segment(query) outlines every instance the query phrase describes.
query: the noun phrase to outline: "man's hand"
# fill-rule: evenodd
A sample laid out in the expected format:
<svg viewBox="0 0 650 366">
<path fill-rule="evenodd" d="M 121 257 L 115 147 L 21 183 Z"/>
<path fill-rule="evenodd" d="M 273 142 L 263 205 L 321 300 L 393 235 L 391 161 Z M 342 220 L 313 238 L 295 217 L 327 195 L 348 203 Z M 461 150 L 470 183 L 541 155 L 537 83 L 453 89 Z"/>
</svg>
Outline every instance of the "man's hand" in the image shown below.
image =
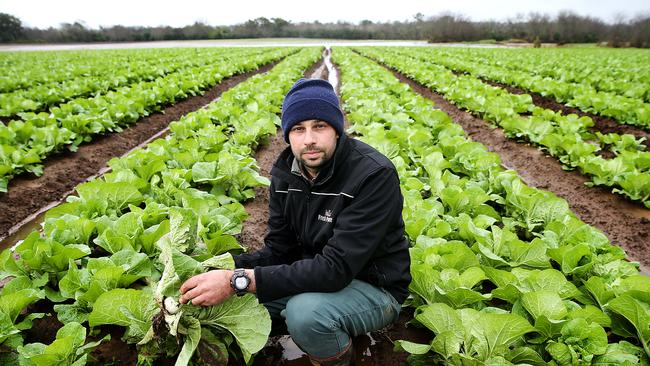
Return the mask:
<svg viewBox="0 0 650 366">
<path fill-rule="evenodd" d="M 234 290 L 230 287 L 230 280 L 234 271 L 226 270 L 213 270 L 192 277 L 182 284 L 180 291 L 181 296 L 179 300 L 182 305 L 191 300 L 193 305 L 202 306 L 209 306 L 216 305 L 221 303 L 234 294 Z"/>
<path fill-rule="evenodd" d="M 234 294 L 234 290 L 230 285 L 230 281 L 234 272 L 230 270 L 213 270 L 192 277 L 182 284 L 180 288 L 180 296 L 179 300 L 181 304 L 189 303 L 190 299 L 193 305 L 202 306 L 211 306 L 219 304 L 223 302 Z M 249 287 L 249 292 L 255 292 L 256 288 L 253 270 L 247 269 L 246 272 L 251 280 Z"/>
</svg>

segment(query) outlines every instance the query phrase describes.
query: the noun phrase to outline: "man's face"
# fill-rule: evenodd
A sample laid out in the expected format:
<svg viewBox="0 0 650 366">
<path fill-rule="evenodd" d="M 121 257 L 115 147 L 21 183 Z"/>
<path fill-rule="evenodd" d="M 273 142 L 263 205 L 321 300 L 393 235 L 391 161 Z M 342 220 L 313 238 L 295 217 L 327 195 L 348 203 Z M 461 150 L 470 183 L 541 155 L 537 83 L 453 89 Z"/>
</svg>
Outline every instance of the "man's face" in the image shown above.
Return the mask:
<svg viewBox="0 0 650 366">
<path fill-rule="evenodd" d="M 332 156 L 335 150 L 338 137 L 335 129 L 329 124 L 323 121 L 317 120 L 307 120 L 295 124 L 290 130 L 288 135 L 292 152 L 298 161 L 302 163 L 313 178 L 317 175 L 320 169 Z"/>
</svg>

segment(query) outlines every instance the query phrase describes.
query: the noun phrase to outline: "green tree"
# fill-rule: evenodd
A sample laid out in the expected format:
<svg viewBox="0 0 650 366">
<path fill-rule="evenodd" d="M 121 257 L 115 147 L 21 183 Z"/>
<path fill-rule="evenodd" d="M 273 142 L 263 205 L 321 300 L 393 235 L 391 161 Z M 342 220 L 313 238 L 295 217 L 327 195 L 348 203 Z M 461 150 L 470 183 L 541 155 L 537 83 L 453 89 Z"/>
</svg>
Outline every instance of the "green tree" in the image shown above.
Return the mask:
<svg viewBox="0 0 650 366">
<path fill-rule="evenodd" d="M 17 18 L 9 14 L 4 13 L 0 13 L 0 42 L 9 42 L 17 40 L 21 36 L 22 30 L 22 25 L 21 21 Z"/>
<path fill-rule="evenodd" d="M 273 28 L 272 35 L 274 37 L 280 37 L 285 36 L 284 31 L 289 25 L 290 27 L 290 22 L 281 18 L 272 18 L 271 20 L 273 24 L 272 25 L 272 30 Z"/>
</svg>

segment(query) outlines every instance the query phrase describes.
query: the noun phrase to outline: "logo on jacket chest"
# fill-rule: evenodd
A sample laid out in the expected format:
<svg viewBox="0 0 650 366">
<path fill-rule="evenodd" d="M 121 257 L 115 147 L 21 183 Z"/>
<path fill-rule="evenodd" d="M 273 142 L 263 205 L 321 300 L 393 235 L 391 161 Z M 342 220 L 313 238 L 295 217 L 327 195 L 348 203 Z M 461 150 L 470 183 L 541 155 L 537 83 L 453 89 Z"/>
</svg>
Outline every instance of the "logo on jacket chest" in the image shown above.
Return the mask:
<svg viewBox="0 0 650 366">
<path fill-rule="evenodd" d="M 328 223 L 333 223 L 332 210 L 325 210 L 324 215 L 318 214 L 317 220 L 321 221 Z"/>
</svg>

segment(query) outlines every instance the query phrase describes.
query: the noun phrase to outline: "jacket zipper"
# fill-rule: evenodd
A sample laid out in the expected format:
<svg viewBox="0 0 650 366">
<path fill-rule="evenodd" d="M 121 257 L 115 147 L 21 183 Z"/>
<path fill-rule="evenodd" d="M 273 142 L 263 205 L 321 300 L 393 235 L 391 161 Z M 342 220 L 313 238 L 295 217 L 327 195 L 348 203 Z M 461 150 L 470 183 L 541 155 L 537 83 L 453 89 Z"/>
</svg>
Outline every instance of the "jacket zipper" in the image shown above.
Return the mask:
<svg viewBox="0 0 650 366">
<path fill-rule="evenodd" d="M 308 238 L 307 234 L 309 233 L 309 229 L 308 229 L 311 216 L 311 210 L 310 206 L 311 206 L 310 202 L 311 198 L 311 187 L 306 190 L 306 207 L 305 224 L 303 227 L 303 236 L 304 238 Z"/>
</svg>

